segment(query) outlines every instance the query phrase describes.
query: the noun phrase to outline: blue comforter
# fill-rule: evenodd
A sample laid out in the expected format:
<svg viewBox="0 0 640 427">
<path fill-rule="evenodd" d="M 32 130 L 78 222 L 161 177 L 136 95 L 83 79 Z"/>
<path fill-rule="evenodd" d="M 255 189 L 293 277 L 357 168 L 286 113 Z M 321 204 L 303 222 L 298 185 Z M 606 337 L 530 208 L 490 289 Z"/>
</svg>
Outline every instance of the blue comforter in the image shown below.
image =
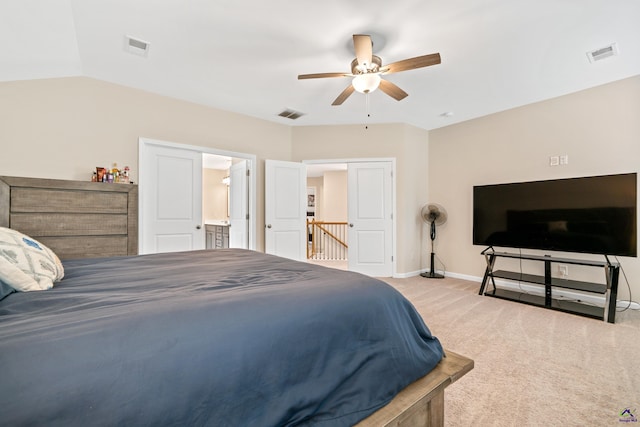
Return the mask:
<svg viewBox="0 0 640 427">
<path fill-rule="evenodd" d="M 49 291 L 12 294 L 0 302 L 0 415 L 3 425 L 85 426 L 91 425 L 260 426 L 349 426 L 388 403 L 401 389 L 430 371 L 443 357 L 443 349 L 410 303 L 388 284 L 359 274 L 335 270 L 245 250 L 225 249 L 65 262 L 65 279 Z"/>
</svg>

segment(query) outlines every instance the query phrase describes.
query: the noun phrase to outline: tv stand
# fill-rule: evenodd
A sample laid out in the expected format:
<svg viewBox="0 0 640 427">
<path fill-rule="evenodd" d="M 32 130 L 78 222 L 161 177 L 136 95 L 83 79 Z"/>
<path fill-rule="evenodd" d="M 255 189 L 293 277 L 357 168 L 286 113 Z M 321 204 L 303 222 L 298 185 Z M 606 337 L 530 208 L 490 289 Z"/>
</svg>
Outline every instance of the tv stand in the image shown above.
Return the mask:
<svg viewBox="0 0 640 427">
<path fill-rule="evenodd" d="M 593 261 L 545 256 L 519 254 L 504 252 L 495 252 L 491 246 L 481 253 L 485 258 L 487 265 L 479 293 L 482 295 L 534 305 L 546 308 L 604 320 L 610 323 L 615 323 L 618 283 L 620 267 L 618 263 L 611 263 L 605 255 L 605 261 Z M 606 283 L 604 284 L 564 279 L 551 276 L 551 267 L 553 263 L 568 264 L 604 268 Z M 540 261 L 544 263 L 544 276 L 499 270 L 494 270 L 497 258 L 512 258 L 524 260 Z M 553 288 L 560 288 L 574 290 L 590 294 L 599 294 L 605 296 L 605 307 L 599 307 L 566 300 L 558 300 L 553 298 Z M 511 281 L 531 283 L 544 286 L 544 296 L 497 288 L 495 284 L 495 278 L 504 279 Z M 493 290 L 487 289 L 490 281 Z"/>
</svg>

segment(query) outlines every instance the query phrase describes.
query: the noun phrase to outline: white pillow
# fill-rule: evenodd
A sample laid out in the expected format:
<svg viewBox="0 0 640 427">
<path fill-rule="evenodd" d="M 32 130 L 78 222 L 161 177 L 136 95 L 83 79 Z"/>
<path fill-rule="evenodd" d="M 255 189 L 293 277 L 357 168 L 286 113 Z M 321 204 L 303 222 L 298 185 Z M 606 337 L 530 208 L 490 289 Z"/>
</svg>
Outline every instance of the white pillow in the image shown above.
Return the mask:
<svg viewBox="0 0 640 427">
<path fill-rule="evenodd" d="M 41 243 L 15 230 L 0 227 L 0 279 L 4 282 L 18 291 L 32 291 L 49 289 L 53 287 L 53 283 L 61 280 L 64 276 L 64 270 L 61 262 L 54 252 Z"/>
</svg>

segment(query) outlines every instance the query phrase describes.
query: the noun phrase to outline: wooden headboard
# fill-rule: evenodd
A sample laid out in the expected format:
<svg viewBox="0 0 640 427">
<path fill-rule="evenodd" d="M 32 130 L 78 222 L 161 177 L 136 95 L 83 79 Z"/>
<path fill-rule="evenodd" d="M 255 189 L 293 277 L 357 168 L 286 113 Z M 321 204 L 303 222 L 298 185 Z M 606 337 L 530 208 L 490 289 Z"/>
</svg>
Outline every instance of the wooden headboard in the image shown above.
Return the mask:
<svg viewBox="0 0 640 427">
<path fill-rule="evenodd" d="M 78 181 L 0 176 L 0 226 L 15 229 L 38 240 L 53 250 L 61 259 L 88 258 L 138 254 L 138 190 L 136 185 L 100 183 Z"/>
</svg>

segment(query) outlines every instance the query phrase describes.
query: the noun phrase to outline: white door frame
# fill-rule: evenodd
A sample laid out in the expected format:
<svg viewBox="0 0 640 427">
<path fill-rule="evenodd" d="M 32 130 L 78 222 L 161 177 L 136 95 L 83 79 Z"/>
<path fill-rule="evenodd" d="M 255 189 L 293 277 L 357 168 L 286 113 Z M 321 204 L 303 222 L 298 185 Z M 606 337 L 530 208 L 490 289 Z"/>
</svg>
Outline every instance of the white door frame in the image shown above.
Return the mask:
<svg viewBox="0 0 640 427">
<path fill-rule="evenodd" d="M 309 164 L 325 164 L 342 163 L 346 164 L 351 163 L 360 163 L 365 162 L 369 163 L 376 162 L 391 162 L 392 172 L 392 223 L 392 277 L 396 277 L 397 269 L 397 247 L 396 243 L 397 235 L 397 225 L 396 221 L 397 215 L 396 205 L 397 207 L 396 168 L 396 158 L 349 158 L 345 159 L 324 159 L 303 160 L 302 163 Z"/>
<path fill-rule="evenodd" d="M 248 160 L 249 178 L 249 249 L 256 250 L 257 243 L 256 226 L 257 217 L 256 212 L 256 173 L 257 159 L 256 155 L 229 151 L 214 148 L 190 145 L 141 137 L 139 140 L 138 173 L 139 179 L 138 186 L 139 208 L 139 242 L 142 242 L 142 232 L 145 219 L 142 214 L 144 211 L 143 207 L 145 202 L 145 183 L 140 179 L 143 175 L 142 171 L 149 166 L 149 162 L 147 146 L 151 145 L 195 151 L 208 154 L 238 158 Z"/>
</svg>

